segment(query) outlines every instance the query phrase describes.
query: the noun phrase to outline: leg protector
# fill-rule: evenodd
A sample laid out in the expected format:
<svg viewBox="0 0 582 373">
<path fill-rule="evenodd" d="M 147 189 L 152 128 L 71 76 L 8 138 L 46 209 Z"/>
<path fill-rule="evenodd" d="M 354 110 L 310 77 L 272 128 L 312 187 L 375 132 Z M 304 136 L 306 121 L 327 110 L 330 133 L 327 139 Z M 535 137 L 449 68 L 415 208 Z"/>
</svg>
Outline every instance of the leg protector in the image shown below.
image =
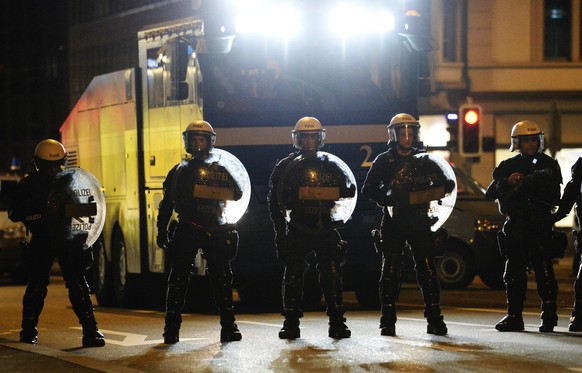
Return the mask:
<svg viewBox="0 0 582 373">
<path fill-rule="evenodd" d="M 181 314 L 185 303 L 185 297 L 187 292 L 190 279 L 190 272 L 181 272 L 172 267 L 168 280 L 166 299 L 166 313 Z"/>
<path fill-rule="evenodd" d="M 427 333 L 437 335 L 446 335 L 448 330 L 441 314 L 440 301 L 440 285 L 438 279 L 434 258 L 426 256 L 421 257 L 415 257 L 417 280 L 420 286 L 425 306 L 425 310 L 424 314 L 427 319 Z"/>
<path fill-rule="evenodd" d="M 307 266 L 303 258 L 302 260 L 291 262 L 286 266 L 283 278 L 282 285 L 283 316 L 300 319 L 303 315 L 301 308 L 303 297 L 304 274 L 307 269 Z"/>
<path fill-rule="evenodd" d="M 177 313 L 172 313 L 168 312 L 165 317 L 165 325 L 163 335 L 165 344 L 176 344 L 179 340 L 179 332 L 182 320 L 181 314 Z"/>
<path fill-rule="evenodd" d="M 526 299 L 527 280 L 525 264 L 521 261 L 516 261 L 510 258 L 506 261 L 506 267 L 504 275 L 504 281 L 506 285 L 506 293 L 508 308 L 508 315 L 513 315 L 521 317 L 523 310 L 523 305 Z"/>
<path fill-rule="evenodd" d="M 558 321 L 556 300 L 557 300 L 558 285 L 555 276 L 551 260 L 544 260 L 540 261 L 535 261 L 535 270 L 538 295 L 542 301 L 541 312 L 541 324 L 539 328 L 539 332 L 552 332 Z"/>
<path fill-rule="evenodd" d="M 89 288 L 83 276 L 78 281 L 68 284 L 69 290 L 69 299 L 76 315 L 83 329 L 83 337 L 82 341 L 83 347 L 101 347 L 105 345 L 104 335 L 98 330 L 94 314 L 94 310 L 90 295 Z"/>
<path fill-rule="evenodd" d="M 325 300 L 327 307 L 327 315 L 331 318 L 338 319 L 342 318 L 344 313 L 342 287 L 342 273 L 340 264 L 336 261 L 332 260 L 317 264 L 317 268 L 319 272 L 319 285 Z"/>
<path fill-rule="evenodd" d="M 382 267 L 381 276 L 379 284 L 379 294 L 381 305 L 382 316 L 380 322 L 381 335 L 391 336 L 395 336 L 395 324 L 397 320 L 396 311 L 396 304 L 398 300 L 401 286 L 401 260 L 400 255 L 401 251 L 395 250 L 393 247 L 392 250 L 387 250 L 383 252 L 382 259 Z M 398 253 L 395 255 L 392 253 Z"/>
<path fill-rule="evenodd" d="M 440 286 L 436 270 L 436 266 L 433 257 L 422 257 L 420 258 L 415 258 L 417 282 L 419 283 L 425 305 L 425 311 L 424 313 L 425 317 L 434 317 L 435 319 L 441 316 L 440 301 Z"/>
<path fill-rule="evenodd" d="M 233 278 L 231 269 L 228 261 L 224 261 L 221 265 L 217 263 L 213 263 L 213 258 L 209 258 L 209 271 L 211 279 L 211 285 L 214 297 L 215 303 L 219 311 L 221 328 L 220 338 L 221 342 L 238 341 L 242 339 L 242 336 L 235 321 L 232 285 Z"/>
<path fill-rule="evenodd" d="M 22 329 L 20 333 L 20 342 L 32 344 L 37 344 L 38 341 L 37 336 L 37 326 L 39 317 L 44 305 L 44 300 L 47 294 L 47 286 L 36 283 L 30 282 L 25 291 L 23 298 L 22 324 L 21 325 Z"/>
<path fill-rule="evenodd" d="M 87 320 L 94 320 L 94 310 L 90 295 L 89 288 L 85 280 L 69 284 L 69 290 L 68 294 L 73 310 L 78 318 L 80 324 L 84 325 Z"/>
<path fill-rule="evenodd" d="M 383 260 L 381 276 L 379 287 L 379 294 L 382 307 L 392 307 L 394 308 L 398 300 L 401 286 L 401 278 L 400 257 L 393 257 L 383 254 Z"/>
<path fill-rule="evenodd" d="M 214 267 L 209 265 L 209 272 L 211 280 L 211 286 L 215 303 L 220 315 L 221 324 L 229 324 L 235 322 L 232 284 L 233 278 L 230 266 L 220 267 Z"/>
</svg>

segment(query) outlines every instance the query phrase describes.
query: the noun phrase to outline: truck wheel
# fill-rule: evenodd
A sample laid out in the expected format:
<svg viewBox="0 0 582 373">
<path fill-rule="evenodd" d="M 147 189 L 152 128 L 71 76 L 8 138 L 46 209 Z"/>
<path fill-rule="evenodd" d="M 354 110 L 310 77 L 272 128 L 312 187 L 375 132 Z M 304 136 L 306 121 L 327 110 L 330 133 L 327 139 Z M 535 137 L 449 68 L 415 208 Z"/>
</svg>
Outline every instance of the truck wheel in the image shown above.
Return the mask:
<svg viewBox="0 0 582 373">
<path fill-rule="evenodd" d="M 120 307 L 127 307 L 131 305 L 136 294 L 135 278 L 128 273 L 127 268 L 127 255 L 125 242 L 122 233 L 118 230 L 116 230 L 113 236 L 112 245 L 112 267 L 113 287 L 116 304 Z"/>
<path fill-rule="evenodd" d="M 100 306 L 113 306 L 115 301 L 113 292 L 111 268 L 107 261 L 105 249 L 102 237 L 94 243 L 93 248 L 94 261 L 90 271 L 90 285 L 91 289 L 95 295 Z"/>
<path fill-rule="evenodd" d="M 461 245 L 453 245 L 447 244 L 443 257 L 437 260 L 437 270 L 440 282 L 442 288 L 447 289 L 464 289 L 474 280 L 476 270 L 473 256 L 469 248 Z"/>
</svg>

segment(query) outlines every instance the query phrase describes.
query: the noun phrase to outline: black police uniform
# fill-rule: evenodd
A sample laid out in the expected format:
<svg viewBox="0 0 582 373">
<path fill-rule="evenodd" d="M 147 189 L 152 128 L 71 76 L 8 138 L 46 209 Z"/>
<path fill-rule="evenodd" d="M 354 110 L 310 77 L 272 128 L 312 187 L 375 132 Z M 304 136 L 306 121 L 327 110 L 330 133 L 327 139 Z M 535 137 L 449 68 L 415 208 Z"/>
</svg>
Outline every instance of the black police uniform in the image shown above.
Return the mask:
<svg viewBox="0 0 582 373">
<path fill-rule="evenodd" d="M 330 162 L 326 153 L 321 152 L 308 154 L 297 152 L 291 154 L 276 165 L 270 178 L 270 189 L 268 203 L 271 219 L 275 227 L 277 254 L 279 259 L 285 267 L 282 290 L 284 325 L 278 336 L 283 339 L 292 339 L 300 337 L 299 320 L 303 315 L 301 304 L 303 296 L 304 274 L 308 267 L 305 259 L 309 253 L 314 252 L 317 260 L 317 267 L 319 274 L 319 284 L 327 306 L 327 314 L 329 318 L 329 336 L 333 338 L 347 338 L 352 334 L 345 324 L 342 290 L 342 266 L 345 261 L 346 242 L 342 240 L 337 228 L 342 226 L 343 222 L 331 221 L 331 209 L 336 203 L 332 200 L 312 200 L 302 199 L 299 189 L 303 187 L 328 185 L 339 188 L 339 198 L 349 198 L 355 195 L 355 186 L 347 187 L 345 177 L 334 163 Z M 291 210 L 288 227 L 284 215 L 286 210 Z"/>
<path fill-rule="evenodd" d="M 508 308 L 508 315 L 496 325 L 496 329 L 502 331 L 516 331 L 524 329 L 522 316 L 523 304 L 526 298 L 527 280 L 526 270 L 533 269 L 535 273 L 538 294 L 542 302 L 540 332 L 553 331 L 553 327 L 557 325 L 556 302 L 558 286 L 553 269 L 551 247 L 552 231 L 551 212 L 554 206 L 558 205 L 560 198 L 560 186 L 562 179 L 560 168 L 556 160 L 543 153 L 537 153 L 531 156 L 520 154 L 503 161 L 493 170 L 493 179 L 487 190 L 486 197 L 492 200 L 498 200 L 500 212 L 507 217 L 499 236 L 500 250 L 507 258 L 504 276 Z M 507 180 L 512 173 L 522 173 L 525 177 L 516 187 L 510 186 Z"/>
<path fill-rule="evenodd" d="M 408 247 L 412 250 L 413 258 L 415 262 L 416 277 L 421 290 L 425 306 L 424 316 L 428 319 L 427 332 L 432 334 L 443 335 L 448 331 L 441 314 L 440 301 L 440 286 L 435 263 L 435 249 L 433 235 L 431 227 L 435 222 L 430 219 L 427 213 L 427 206 L 423 204 L 415 205 L 406 204 L 407 195 L 400 195 L 398 187 L 391 187 L 397 172 L 413 159 L 413 155 L 427 152 L 422 148 L 413 147 L 410 155 L 405 156 L 398 154 L 396 143 L 390 143 L 387 151 L 379 155 L 374 161 L 367 175 L 362 191 L 363 196 L 377 203 L 383 210 L 383 218 L 381 224 L 382 250 L 382 269 L 379 290 L 382 316 L 380 323 L 381 335 L 395 336 L 396 306 L 401 286 L 401 267 L 404 250 Z M 439 177 L 447 193 L 451 192 L 454 186 L 454 181 L 447 179 L 442 173 Z M 388 211 L 388 206 L 393 206 L 393 218 Z"/>
<path fill-rule="evenodd" d="M 571 170 L 572 176 L 571 180 L 566 184 L 562 198 L 559 205 L 555 220 L 559 220 L 565 217 L 570 211 L 575 203 L 576 223 L 578 230 L 573 231 L 575 238 L 575 250 L 577 269 L 577 275 L 574 284 L 574 290 L 575 296 L 574 309 L 571 315 L 569 329 L 571 331 L 582 331 L 582 261 L 579 259 L 582 254 L 582 237 L 580 231 L 582 215 L 582 157 L 580 157 L 573 166 Z"/>
<path fill-rule="evenodd" d="M 176 343 L 179 339 L 179 331 L 182 319 L 181 315 L 185 302 L 185 298 L 198 250 L 202 248 L 203 256 L 207 261 L 207 267 L 210 277 L 215 303 L 219 311 L 221 327 L 221 341 L 236 341 L 242 338 L 235 321 L 233 306 L 232 281 L 233 277 L 230 263 L 235 258 L 238 247 L 238 235 L 234 225 L 224 223 L 222 214 L 225 202 L 202 194 L 219 190 L 231 190 L 232 194 L 228 199 L 239 200 L 243 194 L 240 187 L 225 168 L 215 163 L 207 164 L 208 155 L 199 155 L 172 167 L 163 184 L 164 196 L 160 203 L 158 219 L 158 245 L 168 247 L 171 268 L 168 281 L 164 335 L 165 343 Z M 178 223 L 174 232 L 170 232 L 170 244 L 166 242 L 168 224 L 174 209 L 178 215 Z"/>
<path fill-rule="evenodd" d="M 54 259 L 57 258 L 68 292 L 70 301 L 74 312 L 83 328 L 83 336 L 82 343 L 84 347 L 99 347 L 105 344 L 104 336 L 98 331 L 89 289 L 85 276 L 87 261 L 84 252 L 91 249 L 86 247 L 85 240 L 70 239 L 64 235 L 60 222 L 55 222 L 54 217 L 50 217 L 48 202 L 49 194 L 54 187 L 56 177 L 40 171 L 34 171 L 22 180 L 18 185 L 17 191 L 9 210 L 9 218 L 13 221 L 22 221 L 32 234 L 30 244 L 23 244 L 23 259 L 29 270 L 29 281 L 23 298 L 22 325 L 22 330 L 20 334 L 20 341 L 33 344 L 37 344 L 37 326 L 39 317 L 43 308 L 49 282 L 51 269 Z"/>
</svg>

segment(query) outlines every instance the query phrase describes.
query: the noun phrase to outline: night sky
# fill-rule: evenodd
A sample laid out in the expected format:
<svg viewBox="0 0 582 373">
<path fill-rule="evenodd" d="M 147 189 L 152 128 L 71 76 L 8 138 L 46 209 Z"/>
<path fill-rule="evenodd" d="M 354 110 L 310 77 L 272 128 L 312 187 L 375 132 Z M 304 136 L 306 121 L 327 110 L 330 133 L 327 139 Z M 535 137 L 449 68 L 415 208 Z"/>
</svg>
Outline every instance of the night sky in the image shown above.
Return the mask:
<svg viewBox="0 0 582 373">
<path fill-rule="evenodd" d="M 4 4 L 0 16 L 0 32 L 2 43 L 0 51 L 0 118 L 0 174 L 10 170 L 11 158 L 19 157 L 24 172 L 30 169 L 30 161 L 37 142 L 47 138 L 59 138 L 58 129 L 69 111 L 69 103 L 67 89 L 67 21 L 66 0 L 42 1 L 23 0 Z"/>
</svg>

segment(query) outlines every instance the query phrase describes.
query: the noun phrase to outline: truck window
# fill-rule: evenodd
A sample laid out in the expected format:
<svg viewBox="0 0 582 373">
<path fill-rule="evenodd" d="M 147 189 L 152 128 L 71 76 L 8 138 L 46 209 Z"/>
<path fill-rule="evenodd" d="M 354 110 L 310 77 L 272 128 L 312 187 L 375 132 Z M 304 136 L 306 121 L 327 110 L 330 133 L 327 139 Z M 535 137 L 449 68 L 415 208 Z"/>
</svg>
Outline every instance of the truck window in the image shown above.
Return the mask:
<svg viewBox="0 0 582 373">
<path fill-rule="evenodd" d="M 193 46 L 185 40 L 178 40 L 175 38 L 169 40 L 160 48 L 152 48 L 147 51 L 147 68 L 148 102 L 150 107 L 171 106 L 185 104 L 194 102 L 197 98 L 195 94 L 199 74 Z"/>
</svg>

